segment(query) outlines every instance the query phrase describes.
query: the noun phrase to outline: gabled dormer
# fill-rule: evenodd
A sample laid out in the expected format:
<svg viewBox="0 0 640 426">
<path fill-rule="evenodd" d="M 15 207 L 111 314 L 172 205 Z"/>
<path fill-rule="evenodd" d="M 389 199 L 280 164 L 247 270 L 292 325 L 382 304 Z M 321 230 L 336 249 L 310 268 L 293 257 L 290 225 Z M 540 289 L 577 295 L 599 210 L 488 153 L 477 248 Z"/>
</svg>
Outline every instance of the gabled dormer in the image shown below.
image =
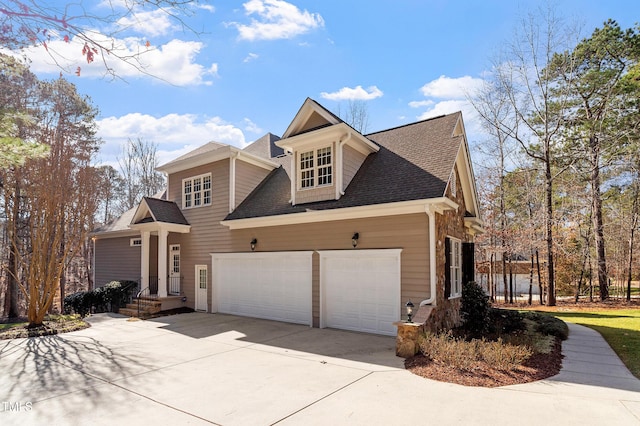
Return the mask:
<svg viewBox="0 0 640 426">
<path fill-rule="evenodd" d="M 368 155 L 378 151 L 379 147 L 333 114 L 311 99 L 307 98 L 281 139 L 275 143 L 291 156 L 291 201 L 293 205 L 306 203 L 339 199 Z"/>
</svg>

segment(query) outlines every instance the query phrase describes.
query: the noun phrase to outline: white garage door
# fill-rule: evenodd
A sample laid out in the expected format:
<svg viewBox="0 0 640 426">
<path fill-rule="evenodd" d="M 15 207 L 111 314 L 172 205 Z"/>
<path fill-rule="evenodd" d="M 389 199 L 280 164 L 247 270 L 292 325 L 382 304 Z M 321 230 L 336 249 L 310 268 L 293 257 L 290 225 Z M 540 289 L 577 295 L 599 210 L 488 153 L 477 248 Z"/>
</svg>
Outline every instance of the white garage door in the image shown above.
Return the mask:
<svg viewBox="0 0 640 426">
<path fill-rule="evenodd" d="M 321 326 L 389 335 L 396 335 L 396 328 L 392 323 L 400 320 L 400 249 L 382 250 L 320 251 L 321 320 Z"/>
<path fill-rule="evenodd" d="M 236 253 L 212 254 L 212 277 L 213 281 L 212 310 L 216 312 L 310 325 L 312 321 L 312 252 L 289 252 L 261 253 Z"/>
</svg>

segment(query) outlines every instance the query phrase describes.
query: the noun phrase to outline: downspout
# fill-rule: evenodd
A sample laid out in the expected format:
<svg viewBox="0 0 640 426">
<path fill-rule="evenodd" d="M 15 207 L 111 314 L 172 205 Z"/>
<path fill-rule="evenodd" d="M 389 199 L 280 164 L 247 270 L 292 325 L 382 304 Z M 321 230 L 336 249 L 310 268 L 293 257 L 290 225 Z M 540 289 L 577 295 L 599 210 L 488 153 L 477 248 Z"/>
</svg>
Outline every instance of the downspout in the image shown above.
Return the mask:
<svg viewBox="0 0 640 426">
<path fill-rule="evenodd" d="M 95 290 L 96 286 L 95 282 L 96 274 L 96 265 L 95 261 L 96 257 L 96 241 L 97 237 L 95 235 L 91 237 L 92 245 L 93 243 L 92 258 L 92 288 L 88 290 Z"/>
<path fill-rule="evenodd" d="M 435 305 L 437 288 L 436 283 L 437 279 L 436 256 L 436 233 L 435 218 L 436 214 L 431 206 L 428 205 L 424 207 L 427 215 L 428 215 L 429 227 L 429 251 L 430 273 L 430 297 L 420 302 L 420 307 L 427 305 Z"/>
<path fill-rule="evenodd" d="M 294 206 L 296 205 L 296 201 L 297 177 L 297 171 L 296 167 L 297 163 L 297 154 L 293 150 L 291 152 L 292 157 L 291 158 L 291 174 L 290 178 L 291 182 L 291 205 Z"/>
<path fill-rule="evenodd" d="M 349 141 L 352 137 L 352 133 L 350 131 L 344 140 L 339 141 L 338 147 L 339 163 L 339 169 L 337 175 L 338 179 L 337 186 L 337 191 L 340 196 L 346 195 L 345 194 L 343 187 L 344 176 L 343 175 L 344 171 L 343 158 L 343 147 L 345 143 Z"/>
<path fill-rule="evenodd" d="M 238 156 L 238 152 L 232 152 L 230 158 L 230 165 L 229 188 L 229 213 L 233 212 L 235 208 L 235 180 L 236 160 Z"/>
</svg>

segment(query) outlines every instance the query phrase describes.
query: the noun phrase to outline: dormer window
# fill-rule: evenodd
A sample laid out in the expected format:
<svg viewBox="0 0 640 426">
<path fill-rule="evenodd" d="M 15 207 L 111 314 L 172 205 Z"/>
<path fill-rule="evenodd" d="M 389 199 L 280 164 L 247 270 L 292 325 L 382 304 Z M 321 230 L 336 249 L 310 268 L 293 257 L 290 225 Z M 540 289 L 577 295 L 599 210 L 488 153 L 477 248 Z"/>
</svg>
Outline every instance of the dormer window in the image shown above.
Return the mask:
<svg viewBox="0 0 640 426">
<path fill-rule="evenodd" d="M 303 189 L 329 185 L 333 184 L 332 149 L 330 146 L 315 150 L 307 151 L 300 154 L 300 187 Z"/>
</svg>

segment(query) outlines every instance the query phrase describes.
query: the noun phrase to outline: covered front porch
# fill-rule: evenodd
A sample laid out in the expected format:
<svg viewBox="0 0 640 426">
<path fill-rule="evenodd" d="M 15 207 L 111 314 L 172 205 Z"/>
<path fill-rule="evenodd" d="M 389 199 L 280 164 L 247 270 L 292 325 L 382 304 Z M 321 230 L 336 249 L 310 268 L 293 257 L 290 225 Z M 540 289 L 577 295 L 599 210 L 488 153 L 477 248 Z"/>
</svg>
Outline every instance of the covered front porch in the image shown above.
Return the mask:
<svg viewBox="0 0 640 426">
<path fill-rule="evenodd" d="M 169 244 L 170 233 L 185 234 L 190 232 L 190 226 L 175 203 L 153 198 L 145 197 L 141 202 L 135 214 L 129 227 L 140 232 L 140 245 L 141 249 L 140 264 L 140 295 L 147 297 L 154 297 L 158 299 L 181 296 L 183 292 L 182 285 L 180 247 L 178 243 Z M 157 256 L 152 256 L 152 235 L 154 240 L 153 249 L 157 252 Z"/>
</svg>

